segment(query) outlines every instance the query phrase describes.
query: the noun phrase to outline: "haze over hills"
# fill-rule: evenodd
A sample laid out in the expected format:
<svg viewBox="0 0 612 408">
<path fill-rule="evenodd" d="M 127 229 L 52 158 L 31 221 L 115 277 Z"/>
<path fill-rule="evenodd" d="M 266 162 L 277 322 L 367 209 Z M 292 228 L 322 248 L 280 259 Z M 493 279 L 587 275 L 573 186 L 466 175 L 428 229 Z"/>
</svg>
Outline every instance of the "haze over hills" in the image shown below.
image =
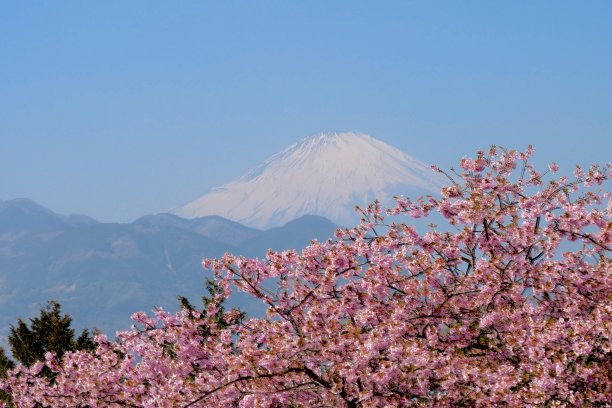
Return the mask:
<svg viewBox="0 0 612 408">
<path fill-rule="evenodd" d="M 269 228 L 283 225 L 294 219 L 307 214 L 319 215 L 327 218 L 338 224 L 348 226 L 355 224 L 357 217 L 354 208 L 356 204 L 366 205 L 377 198 L 384 202 L 390 203 L 393 196 L 403 194 L 418 196 L 438 191 L 444 180 L 427 165 L 391 146 L 366 134 L 349 132 L 340 133 L 330 132 L 308 137 L 280 152 L 245 174 L 209 192 L 184 206 L 171 210 L 175 214 L 188 218 L 210 215 L 218 215 L 255 228 Z"/>
<path fill-rule="evenodd" d="M 80 327 L 95 325 L 110 334 L 130 326 L 129 315 L 138 310 L 150 311 L 154 305 L 176 310 L 178 294 L 196 302 L 204 292 L 205 273 L 200 265 L 204 257 L 218 257 L 229 251 L 251 257 L 263 257 L 268 249 L 282 250 L 292 248 L 301 249 L 313 239 L 324 240 L 331 237 L 338 224 L 352 227 L 356 222 L 355 204 L 366 205 L 376 198 L 389 201 L 393 195 L 404 194 L 416 196 L 437 191 L 443 180 L 425 164 L 382 142 L 362 133 L 323 133 L 302 140 L 270 158 L 248 173 L 205 195 L 170 214 L 147 215 L 129 224 L 102 223 L 86 216 L 66 216 L 58 214 L 28 199 L 0 201 L 0 336 L 6 336 L 9 326 L 18 317 L 26 318 L 35 315 L 48 300 L 57 299 Z M 251 313 L 258 313 L 256 303 L 245 296 L 233 298 L 234 304 Z"/>
<path fill-rule="evenodd" d="M 263 257 L 268 248 L 279 250 L 306 246 L 314 237 L 323 240 L 332 236 L 336 225 L 321 217 L 308 216 L 293 221 L 286 226 L 267 231 L 253 229 L 217 216 L 205 217 L 188 220 L 169 214 L 152 215 L 143 217 L 130 224 L 101 223 L 85 216 L 62 216 L 25 198 L 0 202 L 0 339 L 8 334 L 9 324 L 15 324 L 17 317 L 26 319 L 35 315 L 48 300 L 59 300 L 65 312 L 72 314 L 76 327 L 96 326 L 112 336 L 116 330 L 129 328 L 131 313 L 140 310 L 150 312 L 154 306 L 161 306 L 168 310 L 178 309 L 177 295 L 186 296 L 196 304 L 204 293 L 204 281 L 208 273 L 202 269 L 201 262 L 204 257 L 218 257 L 229 251 L 251 257 Z M 251 313 L 258 314 L 258 304 L 244 296 L 234 297 L 234 304 Z"/>
</svg>

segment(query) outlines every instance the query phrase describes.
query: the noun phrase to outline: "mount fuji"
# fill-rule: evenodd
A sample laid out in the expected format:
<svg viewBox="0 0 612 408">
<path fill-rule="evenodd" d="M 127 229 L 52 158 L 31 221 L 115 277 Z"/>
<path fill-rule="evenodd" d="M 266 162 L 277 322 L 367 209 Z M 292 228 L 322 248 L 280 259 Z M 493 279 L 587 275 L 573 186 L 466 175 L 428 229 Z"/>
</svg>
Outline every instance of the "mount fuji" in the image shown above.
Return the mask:
<svg viewBox="0 0 612 408">
<path fill-rule="evenodd" d="M 386 204 L 391 204 L 392 196 L 402 194 L 412 196 L 438 192 L 443 181 L 442 177 L 427 165 L 391 146 L 366 134 L 350 132 L 331 132 L 319 134 L 303 139 L 271 157 L 245 174 L 172 211 L 176 215 L 187 218 L 216 215 L 256 228 L 263 229 L 279 226 L 306 214 L 323 216 L 341 225 L 352 226 L 358 218 L 354 205 L 364 206 L 377 199 Z"/>
</svg>

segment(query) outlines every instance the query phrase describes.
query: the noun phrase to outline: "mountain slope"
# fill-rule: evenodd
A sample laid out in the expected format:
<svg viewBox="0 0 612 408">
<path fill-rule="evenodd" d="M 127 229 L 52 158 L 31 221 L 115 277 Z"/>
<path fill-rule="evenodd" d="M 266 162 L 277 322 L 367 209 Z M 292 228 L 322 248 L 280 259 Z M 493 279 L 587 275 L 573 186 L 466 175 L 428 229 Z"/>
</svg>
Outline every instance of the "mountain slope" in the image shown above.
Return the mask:
<svg viewBox="0 0 612 408">
<path fill-rule="evenodd" d="M 270 158 L 246 174 L 236 179 L 173 211 L 177 215 L 188 218 L 210 215 L 218 215 L 255 228 L 265 229 L 281 225 L 307 214 L 323 216 L 343 225 L 352 225 L 357 218 L 354 209 L 355 204 L 366 205 L 376 198 L 389 203 L 392 196 L 401 194 L 420 195 L 437 191 L 443 179 L 425 164 L 383 142 L 365 134 L 349 133 L 324 133 L 304 139 Z"/>
<path fill-rule="evenodd" d="M 270 249 L 277 251 L 292 249 L 300 250 L 306 246 L 314 239 L 324 241 L 334 236 L 334 233 L 338 226 L 322 216 L 306 215 L 279 227 L 275 227 L 262 232 L 257 236 L 240 244 L 239 249 L 243 255 L 253 257 L 262 257 Z"/>
<path fill-rule="evenodd" d="M 29 234 L 55 233 L 69 229 L 70 226 L 63 217 L 40 205 L 31 200 L 22 198 L 4 201 L 0 201 L 0 233 Z M 4 236 L 0 235 L 0 239 L 8 240 L 8 236 Z"/>
<path fill-rule="evenodd" d="M 234 246 L 238 245 L 259 235 L 262 231 L 247 227 L 236 222 L 217 216 L 208 216 L 191 219 L 181 218 L 175 215 L 166 213 L 150 215 L 142 217 L 135 221 L 134 224 L 151 227 L 167 227 L 172 226 L 177 228 L 186 229 L 223 243 Z"/>
<path fill-rule="evenodd" d="M 17 316 L 25 319 L 34 315 L 49 300 L 58 300 L 65 311 L 71 315 L 77 328 L 96 326 L 111 336 L 117 330 L 130 327 L 130 315 L 137 310 L 149 311 L 156 305 L 172 311 L 178 307 L 177 295 L 188 296 L 196 305 L 204 291 L 204 279 L 212 273 L 202 269 L 201 262 L 203 257 L 220 257 L 227 251 L 250 256 L 263 257 L 269 247 L 278 250 L 294 247 L 299 250 L 313 238 L 325 239 L 332 236 L 335 225 L 320 217 L 306 217 L 270 231 L 259 231 L 216 216 L 187 220 L 168 214 L 145 216 L 131 224 L 100 223 L 85 216 L 76 217 L 60 215 L 29 200 L 0 201 L 0 346 L 4 345 L 9 325 L 16 322 Z M 262 306 L 251 298 L 237 294 L 231 298 L 231 305 L 240 307 L 251 314 L 263 313 Z"/>
</svg>

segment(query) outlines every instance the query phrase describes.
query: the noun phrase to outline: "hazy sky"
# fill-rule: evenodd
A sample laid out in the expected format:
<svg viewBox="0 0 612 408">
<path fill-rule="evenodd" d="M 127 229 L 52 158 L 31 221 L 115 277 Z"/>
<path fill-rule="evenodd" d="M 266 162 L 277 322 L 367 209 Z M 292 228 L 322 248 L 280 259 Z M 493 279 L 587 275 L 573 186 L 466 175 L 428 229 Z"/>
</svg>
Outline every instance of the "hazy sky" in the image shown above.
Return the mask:
<svg viewBox="0 0 612 408">
<path fill-rule="evenodd" d="M 450 167 L 459 159 L 493 143 L 521 149 L 531 142 L 536 148 L 538 164 L 556 159 L 567 172 L 577 163 L 612 161 L 612 3 L 608 1 L 460 1 L 198 1 L 194 2 L 106 1 L 0 2 L 0 200 L 26 196 L 60 213 L 84 213 L 104 221 L 126 221 L 181 205 L 234 177 L 301 138 L 325 130 L 350 130 L 368 133 L 424 161 Z"/>
</svg>

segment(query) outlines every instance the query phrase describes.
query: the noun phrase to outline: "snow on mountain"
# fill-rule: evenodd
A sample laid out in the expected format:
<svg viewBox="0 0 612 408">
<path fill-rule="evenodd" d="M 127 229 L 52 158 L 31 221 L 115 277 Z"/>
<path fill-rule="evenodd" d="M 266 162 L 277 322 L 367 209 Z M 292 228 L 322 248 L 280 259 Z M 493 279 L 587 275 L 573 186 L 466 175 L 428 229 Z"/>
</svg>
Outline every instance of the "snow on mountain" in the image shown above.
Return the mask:
<svg viewBox="0 0 612 408">
<path fill-rule="evenodd" d="M 338 133 L 332 132 L 318 134 L 302 140 L 270 158 L 244 175 L 210 191 L 196 200 L 172 211 L 179 216 L 191 218 L 209 215 L 218 215 L 252 227 L 264 229 L 282 225 L 305 214 L 319 215 L 328 218 L 341 225 L 352 226 L 358 218 L 354 208 L 356 204 L 366 205 L 376 198 L 390 204 L 392 196 L 402 194 L 412 196 L 437 192 L 444 180 L 427 165 L 391 146 L 366 134 L 349 132 Z"/>
</svg>

